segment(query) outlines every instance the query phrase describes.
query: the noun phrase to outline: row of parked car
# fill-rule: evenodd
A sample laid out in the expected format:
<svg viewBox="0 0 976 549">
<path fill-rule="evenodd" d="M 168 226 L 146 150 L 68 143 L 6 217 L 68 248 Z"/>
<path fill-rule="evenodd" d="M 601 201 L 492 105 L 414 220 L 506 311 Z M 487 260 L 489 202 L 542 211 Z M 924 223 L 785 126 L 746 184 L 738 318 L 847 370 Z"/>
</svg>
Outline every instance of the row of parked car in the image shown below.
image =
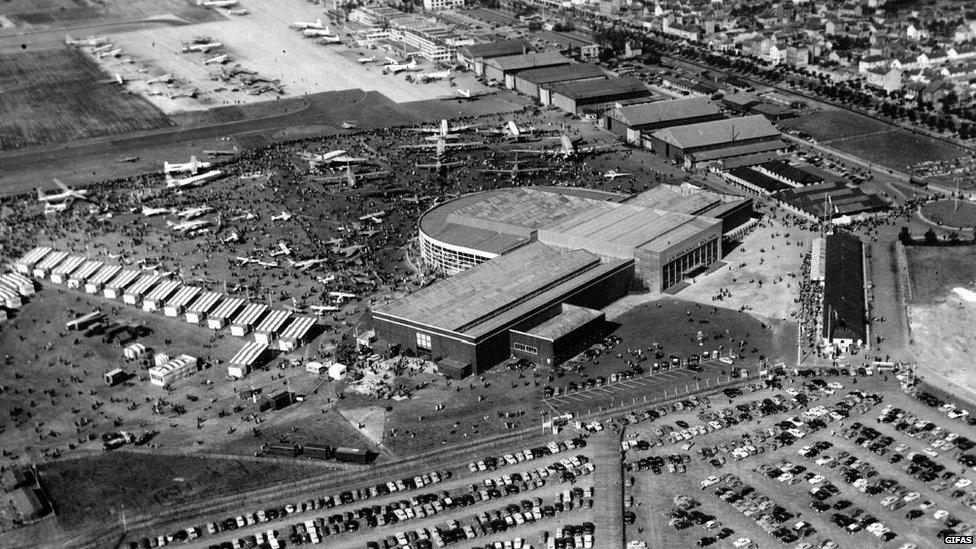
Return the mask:
<svg viewBox="0 0 976 549">
<path fill-rule="evenodd" d="M 759 492 L 753 487 L 743 482 L 736 475 L 728 474 L 722 478 L 723 485 L 715 489 L 714 493 L 717 497 L 748 518 L 754 521 L 763 531 L 785 544 L 793 543 L 802 538 L 808 537 L 816 533 L 816 529 L 808 522 L 802 521 L 790 524 L 800 514 L 794 512 Z"/>
<path fill-rule="evenodd" d="M 472 474 L 485 471 L 492 471 L 505 466 L 513 466 L 519 463 L 570 450 L 585 447 L 586 443 L 585 439 L 577 438 L 560 441 L 553 441 L 544 446 L 529 448 L 500 456 L 487 456 L 481 460 L 470 462 L 467 467 Z"/>
<path fill-rule="evenodd" d="M 942 413 L 953 419 L 966 422 L 969 426 L 976 426 L 976 416 L 970 413 L 970 410 L 963 408 L 957 404 L 945 402 L 943 399 L 924 391 L 915 391 L 909 394 L 930 407 L 936 408 Z"/>
</svg>

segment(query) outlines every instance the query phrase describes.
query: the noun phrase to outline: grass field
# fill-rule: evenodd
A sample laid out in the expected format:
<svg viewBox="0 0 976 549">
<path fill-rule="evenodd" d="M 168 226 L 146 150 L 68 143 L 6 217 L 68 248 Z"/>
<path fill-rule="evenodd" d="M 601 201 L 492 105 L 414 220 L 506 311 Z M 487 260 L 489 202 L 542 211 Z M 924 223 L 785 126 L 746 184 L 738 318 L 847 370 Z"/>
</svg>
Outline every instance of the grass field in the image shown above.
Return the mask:
<svg viewBox="0 0 976 549">
<path fill-rule="evenodd" d="M 949 227 L 966 228 L 976 226 L 976 204 L 965 201 L 959 201 L 957 210 L 955 201 L 947 200 L 927 203 L 921 208 L 921 212 L 924 217 L 933 222 Z"/>
<path fill-rule="evenodd" d="M 812 113 L 807 115 L 783 121 L 782 125 L 789 128 L 799 130 L 809 134 L 822 141 L 844 138 L 881 131 L 891 128 L 890 126 L 863 116 L 857 115 L 846 111 L 834 110 L 826 110 Z"/>
<path fill-rule="evenodd" d="M 299 463 L 292 465 L 232 460 L 166 456 L 150 456 L 117 452 L 86 458 L 45 464 L 39 468 L 42 484 L 53 501 L 60 523 L 67 528 L 85 524 L 118 521 L 112 510 L 124 507 L 127 512 L 138 513 L 188 502 L 201 498 L 213 498 L 322 473 L 321 467 L 304 466 Z"/>
<path fill-rule="evenodd" d="M 976 274 L 976 247 L 934 247 L 912 246 L 906 248 L 909 266 L 912 295 L 912 303 L 917 304 L 928 304 L 944 301 L 946 295 L 953 288 L 958 286 L 971 287 Z"/>
<path fill-rule="evenodd" d="M 864 135 L 847 139 L 839 139 L 829 144 L 833 147 L 886 167 L 905 171 L 913 165 L 923 161 L 944 160 L 952 160 L 967 153 L 964 149 L 937 140 L 899 129 L 880 134 Z"/>
<path fill-rule="evenodd" d="M 117 85 L 104 82 L 108 77 L 76 51 L 58 48 L 22 53 L 0 55 L 0 89 L 4 90 L 3 99 L 0 103 L 0 149 L 10 149 L 82 138 L 128 132 L 166 126 L 170 124 L 169 120 L 153 106 L 136 96 L 119 92 Z"/>
</svg>

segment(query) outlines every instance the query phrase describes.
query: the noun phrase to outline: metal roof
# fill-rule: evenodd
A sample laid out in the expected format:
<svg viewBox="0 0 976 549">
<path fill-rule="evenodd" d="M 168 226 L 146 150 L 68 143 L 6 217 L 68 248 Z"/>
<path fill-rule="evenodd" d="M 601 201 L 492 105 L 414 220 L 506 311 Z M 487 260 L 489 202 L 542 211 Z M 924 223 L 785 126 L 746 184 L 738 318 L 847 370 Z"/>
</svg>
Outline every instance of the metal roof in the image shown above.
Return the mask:
<svg viewBox="0 0 976 549">
<path fill-rule="evenodd" d="M 526 40 L 522 38 L 516 39 L 504 40 L 475 44 L 461 48 L 461 52 L 466 52 L 471 58 L 487 58 L 523 54 L 533 50 L 532 45 Z"/>
<path fill-rule="evenodd" d="M 714 116 L 722 114 L 720 108 L 706 97 L 689 97 L 684 98 L 622 106 L 613 110 L 611 114 L 614 118 L 632 127 L 670 122 L 690 119 L 707 116 Z"/>
<path fill-rule="evenodd" d="M 495 57 L 484 61 L 485 65 L 491 66 L 504 72 L 514 72 L 539 67 L 571 64 L 571 60 L 556 52 L 546 51 L 544 52 Z"/>
<path fill-rule="evenodd" d="M 110 282 L 105 285 L 109 288 L 124 288 L 139 276 L 140 272 L 141 271 L 128 269 L 130 270 L 123 270 L 116 275 Z"/>
<path fill-rule="evenodd" d="M 685 188 L 673 185 L 662 184 L 636 195 L 624 203 L 628 205 L 638 206 L 692 215 L 699 214 L 722 203 L 722 198 L 715 193 L 695 189 Z"/>
<path fill-rule="evenodd" d="M 573 277 L 578 273 L 599 265 L 600 261 L 598 257 L 584 250 L 561 252 L 536 242 L 469 269 L 461 273 L 377 309 L 375 313 L 413 321 L 454 332 L 467 333 L 504 311 Z"/>
<path fill-rule="evenodd" d="M 150 287 L 154 285 L 160 280 L 160 276 L 155 274 L 144 274 L 141 278 L 134 283 L 124 292 L 128 295 L 140 295 L 146 292 Z"/>
<path fill-rule="evenodd" d="M 767 137 L 780 137 L 780 133 L 762 114 L 743 117 L 705 122 L 668 128 L 655 131 L 652 136 L 674 146 L 685 149 L 735 143 L 741 141 Z"/>
<path fill-rule="evenodd" d="M 170 296 L 180 285 L 180 282 L 175 280 L 164 280 L 150 292 L 146 297 L 147 300 L 163 300 Z"/>
<path fill-rule="evenodd" d="M 205 292 L 188 307 L 188 312 L 199 313 L 207 312 L 212 309 L 219 299 L 221 298 L 222 294 L 218 292 Z"/>
<path fill-rule="evenodd" d="M 57 265 L 63 260 L 68 257 L 69 253 L 62 251 L 53 251 L 45 257 L 37 266 L 38 269 L 46 270 L 51 269 Z"/>
<path fill-rule="evenodd" d="M 52 251 L 52 248 L 47 246 L 39 246 L 29 251 L 19 260 L 16 263 L 30 267 L 37 263 L 49 253 Z"/>
<path fill-rule="evenodd" d="M 185 305 L 197 295 L 201 290 L 201 288 L 193 286 L 184 286 L 168 301 L 167 306 L 176 307 L 180 307 Z"/>
<path fill-rule="evenodd" d="M 250 366 L 266 351 L 268 347 L 266 344 L 257 342 L 250 342 L 246 344 L 230 359 L 229 363 L 239 365 Z"/>
<path fill-rule="evenodd" d="M 269 308 L 267 305 L 256 303 L 249 303 L 243 310 L 234 320 L 232 324 L 241 325 L 250 325 L 256 322 Z"/>
<path fill-rule="evenodd" d="M 560 65 L 558 66 L 524 70 L 518 73 L 517 78 L 539 85 L 569 81 L 589 79 L 606 79 L 607 75 L 599 65 L 587 63 L 580 64 Z"/>
<path fill-rule="evenodd" d="M 284 324 L 290 317 L 292 313 L 286 310 L 272 310 L 255 329 L 256 332 L 275 333 L 279 331 Z"/>
<path fill-rule="evenodd" d="M 81 256 L 70 256 L 60 263 L 57 267 L 52 270 L 52 274 L 68 275 L 83 263 L 85 262 L 85 257 Z"/>
<path fill-rule="evenodd" d="M 241 298 L 228 298 L 221 303 L 214 312 L 210 314 L 210 318 L 223 319 L 229 318 L 231 316 L 245 303 L 245 300 Z"/>
<path fill-rule="evenodd" d="M 570 333 L 574 330 L 603 315 L 601 311 L 563 303 L 560 314 L 530 329 L 525 330 L 521 332 L 550 341 L 554 341 Z"/>
<path fill-rule="evenodd" d="M 281 339 L 302 339 L 314 325 L 316 321 L 313 317 L 296 317 L 285 329 L 281 334 Z"/>
<path fill-rule="evenodd" d="M 630 92 L 643 92 L 647 95 L 652 94 L 645 84 L 638 78 L 629 76 L 617 78 L 611 78 L 603 80 L 585 80 L 554 83 L 546 87 L 554 94 L 562 95 L 574 100 L 590 99 Z"/>
<path fill-rule="evenodd" d="M 826 236 L 825 273 L 823 296 L 823 307 L 822 334 L 831 339 L 841 338 L 865 341 L 866 337 L 862 244 L 857 236 L 842 231 Z"/>
<path fill-rule="evenodd" d="M 97 273 L 90 278 L 87 282 L 94 284 L 103 284 L 117 274 L 123 268 L 118 265 L 103 265 Z"/>
<path fill-rule="evenodd" d="M 82 281 L 86 280 L 102 267 L 103 262 L 96 260 L 88 260 L 72 274 L 71 278 L 75 280 Z"/>
</svg>

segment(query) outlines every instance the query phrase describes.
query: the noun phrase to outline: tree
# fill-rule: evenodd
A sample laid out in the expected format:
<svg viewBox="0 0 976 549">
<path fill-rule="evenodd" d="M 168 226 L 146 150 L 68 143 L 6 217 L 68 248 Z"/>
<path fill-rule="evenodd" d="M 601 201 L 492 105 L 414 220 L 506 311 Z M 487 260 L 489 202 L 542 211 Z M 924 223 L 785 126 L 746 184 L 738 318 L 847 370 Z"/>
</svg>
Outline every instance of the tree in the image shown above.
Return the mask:
<svg viewBox="0 0 976 549">
<path fill-rule="evenodd" d="M 902 226 L 898 236 L 899 241 L 904 245 L 908 245 L 912 243 L 912 237 L 910 229 L 906 226 Z"/>
<path fill-rule="evenodd" d="M 924 235 L 924 240 L 927 245 L 934 245 L 938 243 L 938 237 L 933 228 L 929 228 Z"/>
</svg>

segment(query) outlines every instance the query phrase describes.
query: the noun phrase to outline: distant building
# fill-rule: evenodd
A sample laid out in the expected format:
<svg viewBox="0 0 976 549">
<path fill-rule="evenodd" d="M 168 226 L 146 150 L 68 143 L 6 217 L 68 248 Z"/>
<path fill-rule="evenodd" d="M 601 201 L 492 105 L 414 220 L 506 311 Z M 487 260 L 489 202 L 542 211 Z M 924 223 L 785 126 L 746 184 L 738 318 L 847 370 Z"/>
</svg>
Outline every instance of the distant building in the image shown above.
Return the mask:
<svg viewBox="0 0 976 549">
<path fill-rule="evenodd" d="M 802 187 L 819 184 L 824 182 L 823 178 L 779 160 L 762 163 L 753 168 L 768 176 L 783 182 L 792 187 Z"/>
<path fill-rule="evenodd" d="M 481 63 L 476 63 L 475 72 L 484 76 L 489 79 L 503 83 L 507 89 L 515 89 L 514 78 L 518 73 L 532 69 L 569 65 L 572 61 L 557 52 L 540 52 L 520 55 L 497 57 L 486 59 Z"/>
<path fill-rule="evenodd" d="M 723 118 L 720 109 L 706 97 L 685 98 L 628 105 L 617 105 L 606 114 L 607 128 L 615 134 L 625 138 L 628 143 L 641 144 L 646 134 L 664 128 L 710 121 Z"/>
<path fill-rule="evenodd" d="M 727 119 L 668 128 L 653 132 L 650 137 L 653 150 L 660 155 L 688 165 L 693 165 L 698 162 L 704 162 L 782 149 L 786 148 L 779 131 L 762 115 L 754 115 L 739 118 Z"/>
<path fill-rule="evenodd" d="M 536 99 L 540 99 L 540 87 L 545 87 L 549 85 L 562 82 L 594 80 L 604 80 L 608 78 L 607 74 L 599 66 L 587 63 L 583 64 L 560 65 L 560 66 L 526 70 L 515 75 L 514 80 L 515 90 Z"/>
<path fill-rule="evenodd" d="M 424 0 L 423 5 L 425 10 L 430 11 L 461 8 L 465 6 L 465 0 Z"/>
<path fill-rule="evenodd" d="M 467 46 L 460 47 L 457 53 L 458 61 L 470 69 L 475 69 L 476 73 L 480 74 L 484 71 L 475 68 L 476 64 L 492 58 L 526 54 L 533 51 L 532 45 L 524 39 L 518 38 L 519 39 L 503 40 L 483 43 L 479 43 Z"/>
</svg>

